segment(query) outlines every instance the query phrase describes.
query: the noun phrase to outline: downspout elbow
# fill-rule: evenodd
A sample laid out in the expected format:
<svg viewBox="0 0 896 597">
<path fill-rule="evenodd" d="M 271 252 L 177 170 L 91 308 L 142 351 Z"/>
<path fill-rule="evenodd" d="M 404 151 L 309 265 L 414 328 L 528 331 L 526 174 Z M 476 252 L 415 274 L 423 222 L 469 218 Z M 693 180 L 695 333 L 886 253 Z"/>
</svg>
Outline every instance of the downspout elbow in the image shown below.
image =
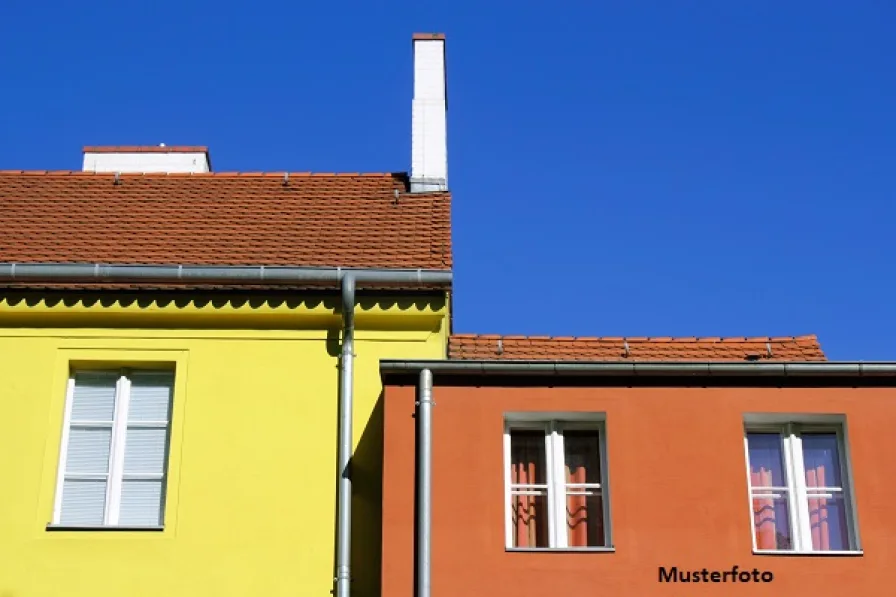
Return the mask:
<svg viewBox="0 0 896 597">
<path fill-rule="evenodd" d="M 343 355 L 346 355 L 346 344 L 353 344 L 354 338 L 354 316 L 356 281 L 354 275 L 347 274 L 342 278 L 341 289 L 342 316 L 343 322 Z"/>
</svg>

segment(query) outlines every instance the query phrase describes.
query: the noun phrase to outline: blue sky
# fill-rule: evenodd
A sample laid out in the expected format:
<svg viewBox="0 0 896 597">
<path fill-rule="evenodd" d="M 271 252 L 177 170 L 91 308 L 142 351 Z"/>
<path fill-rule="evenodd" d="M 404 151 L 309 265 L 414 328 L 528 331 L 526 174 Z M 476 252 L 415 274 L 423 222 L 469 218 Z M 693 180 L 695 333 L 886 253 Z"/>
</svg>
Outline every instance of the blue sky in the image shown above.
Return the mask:
<svg viewBox="0 0 896 597">
<path fill-rule="evenodd" d="M 78 169 L 84 144 L 208 144 L 217 171 L 405 171 L 410 167 L 411 33 L 434 30 L 448 34 L 449 158 L 456 264 L 456 331 L 512 334 L 610 336 L 818 335 L 830 359 L 896 360 L 896 236 L 891 231 L 896 221 L 896 68 L 896 4 L 884 2 L 727 2 L 643 1 L 540 3 L 511 2 L 264 2 L 10 2 L 0 23 L 0 169 Z"/>
</svg>

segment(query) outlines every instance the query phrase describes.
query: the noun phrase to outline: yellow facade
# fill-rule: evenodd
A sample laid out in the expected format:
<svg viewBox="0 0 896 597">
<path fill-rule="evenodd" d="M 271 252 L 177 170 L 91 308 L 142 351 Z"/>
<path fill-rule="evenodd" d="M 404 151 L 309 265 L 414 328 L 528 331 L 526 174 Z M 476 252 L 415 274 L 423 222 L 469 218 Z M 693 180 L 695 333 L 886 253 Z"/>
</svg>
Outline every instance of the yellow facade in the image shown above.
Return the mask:
<svg viewBox="0 0 896 597">
<path fill-rule="evenodd" d="M 329 596 L 332 588 L 335 527 L 339 316 L 332 299 L 168 301 L 30 300 L 8 298 L 0 302 L 0 432 L 6 448 L 0 460 L 3 495 L 0 510 L 0 597 L 68 597 Z M 164 531 L 48 530 L 55 495 L 67 380 L 72 367 L 92 364 L 122 366 L 157 363 L 176 366 Z M 448 328 L 448 307 L 443 297 L 406 300 L 359 300 L 356 323 L 353 593 L 359 597 L 379 594 L 381 421 L 377 406 L 381 393 L 378 362 L 390 358 L 444 358 Z"/>
</svg>

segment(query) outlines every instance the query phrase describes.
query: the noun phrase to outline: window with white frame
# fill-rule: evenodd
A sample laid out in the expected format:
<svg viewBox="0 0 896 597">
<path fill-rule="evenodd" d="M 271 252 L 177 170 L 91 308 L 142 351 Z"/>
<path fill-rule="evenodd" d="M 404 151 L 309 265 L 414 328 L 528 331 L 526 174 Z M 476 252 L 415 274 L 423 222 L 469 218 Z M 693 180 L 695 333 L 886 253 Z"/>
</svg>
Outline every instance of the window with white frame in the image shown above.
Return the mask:
<svg viewBox="0 0 896 597">
<path fill-rule="evenodd" d="M 553 420 L 541 422 L 507 422 L 504 435 L 506 527 L 506 548 L 577 548 L 604 547 L 608 545 L 605 448 L 603 426 L 598 423 L 568 422 Z"/>
<path fill-rule="evenodd" d="M 162 526 L 164 519 L 165 488 L 174 374 L 170 371 L 150 370 L 91 371 L 73 371 L 68 384 L 53 522 L 57 526 Z"/>
<path fill-rule="evenodd" d="M 764 551 L 824 552 L 851 551 L 858 549 L 854 515 L 852 509 L 847 457 L 842 424 L 815 425 L 788 423 L 779 425 L 747 426 L 745 438 L 753 527 L 754 549 Z"/>
</svg>

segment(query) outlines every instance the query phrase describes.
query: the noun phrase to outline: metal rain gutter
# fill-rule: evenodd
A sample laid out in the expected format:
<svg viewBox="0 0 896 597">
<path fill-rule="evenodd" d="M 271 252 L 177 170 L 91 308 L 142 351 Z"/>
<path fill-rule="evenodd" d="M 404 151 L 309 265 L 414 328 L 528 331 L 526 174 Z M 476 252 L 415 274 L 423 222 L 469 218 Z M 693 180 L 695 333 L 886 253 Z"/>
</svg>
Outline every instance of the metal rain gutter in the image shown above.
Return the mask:
<svg viewBox="0 0 896 597">
<path fill-rule="evenodd" d="M 243 266 L 149 265 L 26 263 L 0 263 L 0 281 L 29 282 L 141 282 L 255 284 L 289 284 L 306 282 L 339 284 L 347 276 L 352 276 L 356 282 L 367 283 L 450 284 L 452 277 L 450 271 L 418 269 L 376 269 L 329 267 Z"/>
<path fill-rule="evenodd" d="M 156 265 L 23 263 L 22 263 L 0 263 L 0 282 L 128 282 L 256 284 L 335 283 L 341 286 L 343 333 L 340 366 L 338 452 L 337 538 L 335 572 L 335 597 L 350 597 L 351 565 L 351 460 L 353 448 L 353 368 L 355 291 L 357 284 L 427 284 L 450 285 L 453 279 L 452 272 L 441 270 L 406 269 L 320 268 L 313 267 Z"/>
<path fill-rule="evenodd" d="M 699 377 L 703 376 L 718 377 L 764 376 L 769 377 L 896 377 L 896 362 L 781 361 L 760 363 L 754 362 L 690 361 L 587 362 L 551 361 L 425 361 L 382 360 L 380 364 L 381 371 L 385 373 L 417 373 L 425 369 L 436 375 L 473 375 L 477 374 L 503 376 L 516 375 L 547 376 L 578 376 Z"/>
</svg>

